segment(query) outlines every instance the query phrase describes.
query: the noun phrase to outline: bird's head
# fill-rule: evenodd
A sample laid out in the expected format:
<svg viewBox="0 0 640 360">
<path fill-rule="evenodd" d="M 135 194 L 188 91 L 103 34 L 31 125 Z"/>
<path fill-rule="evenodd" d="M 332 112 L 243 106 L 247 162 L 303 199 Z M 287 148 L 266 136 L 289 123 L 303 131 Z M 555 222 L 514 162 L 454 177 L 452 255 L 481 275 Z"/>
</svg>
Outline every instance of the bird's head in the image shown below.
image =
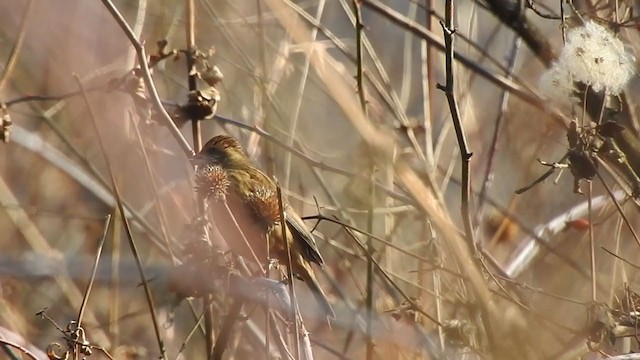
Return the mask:
<svg viewBox="0 0 640 360">
<path fill-rule="evenodd" d="M 192 164 L 197 166 L 212 165 L 217 165 L 227 169 L 233 169 L 242 168 L 250 164 L 248 157 L 237 140 L 229 136 L 223 135 L 218 135 L 210 140 L 203 146 L 202 150 L 191 159 Z"/>
</svg>

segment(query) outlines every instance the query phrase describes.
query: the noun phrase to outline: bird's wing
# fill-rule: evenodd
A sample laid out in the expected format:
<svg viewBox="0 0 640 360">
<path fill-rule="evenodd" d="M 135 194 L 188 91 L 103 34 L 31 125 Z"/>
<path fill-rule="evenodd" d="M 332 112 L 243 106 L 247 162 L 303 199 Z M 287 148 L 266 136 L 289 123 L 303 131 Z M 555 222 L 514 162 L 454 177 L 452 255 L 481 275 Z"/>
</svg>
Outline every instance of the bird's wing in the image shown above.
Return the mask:
<svg viewBox="0 0 640 360">
<path fill-rule="evenodd" d="M 285 219 L 294 241 L 300 247 L 303 257 L 308 261 L 322 265 L 324 262 L 313 236 L 303 221 L 290 206 L 286 200 L 284 200 L 284 205 Z M 250 172 L 250 176 L 252 179 L 251 186 L 265 186 L 268 184 L 272 191 L 276 192 L 276 185 L 274 181 L 260 170 L 254 168 L 254 171 Z"/>
<path fill-rule="evenodd" d="M 313 236 L 303 221 L 295 212 L 288 203 L 285 202 L 285 218 L 288 226 L 294 238 L 303 249 L 302 255 L 309 261 L 315 262 L 321 266 L 324 262 Z"/>
</svg>

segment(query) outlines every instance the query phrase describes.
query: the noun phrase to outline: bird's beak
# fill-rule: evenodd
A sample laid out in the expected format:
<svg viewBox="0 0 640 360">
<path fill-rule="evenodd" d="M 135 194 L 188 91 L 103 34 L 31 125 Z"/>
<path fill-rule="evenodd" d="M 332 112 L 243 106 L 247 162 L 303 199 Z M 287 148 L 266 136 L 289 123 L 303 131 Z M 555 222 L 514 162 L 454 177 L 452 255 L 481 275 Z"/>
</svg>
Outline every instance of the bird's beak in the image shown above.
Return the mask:
<svg viewBox="0 0 640 360">
<path fill-rule="evenodd" d="M 203 165 L 206 161 L 204 155 L 201 154 L 203 153 L 199 153 L 190 158 L 190 163 L 194 166 L 199 166 Z"/>
</svg>

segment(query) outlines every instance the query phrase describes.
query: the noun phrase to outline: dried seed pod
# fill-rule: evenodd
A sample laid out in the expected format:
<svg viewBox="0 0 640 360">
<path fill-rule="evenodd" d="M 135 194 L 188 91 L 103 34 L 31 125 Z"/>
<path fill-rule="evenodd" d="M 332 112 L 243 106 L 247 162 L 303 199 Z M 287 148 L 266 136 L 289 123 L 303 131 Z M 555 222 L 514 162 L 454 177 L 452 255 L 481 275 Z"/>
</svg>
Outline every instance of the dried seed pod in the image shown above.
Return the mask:
<svg viewBox="0 0 640 360">
<path fill-rule="evenodd" d="M 199 73 L 200 78 L 204 81 L 209 85 L 213 87 L 218 83 L 223 80 L 224 76 L 217 66 L 212 66 L 208 64 L 205 64 L 205 68 Z"/>
<path fill-rule="evenodd" d="M 3 102 L 0 106 L 0 141 L 7 143 L 9 142 L 10 132 L 13 123 L 9 115 L 6 105 Z"/>
<path fill-rule="evenodd" d="M 220 93 L 213 85 L 200 90 L 191 91 L 188 95 L 188 102 L 180 107 L 181 111 L 189 118 L 194 119 L 207 119 L 213 117 L 217 110 L 218 103 L 221 99 Z"/>
<path fill-rule="evenodd" d="M 220 199 L 225 197 L 228 192 L 228 190 L 230 183 L 227 172 L 220 166 L 212 166 L 208 165 L 197 169 L 194 180 L 196 192 L 202 197 L 206 199 Z"/>
<path fill-rule="evenodd" d="M 269 228 L 279 223 L 280 217 L 280 212 L 277 194 L 272 190 L 265 187 L 258 187 L 255 191 L 251 192 L 245 201 L 255 218 L 260 220 L 263 226 Z"/>
</svg>

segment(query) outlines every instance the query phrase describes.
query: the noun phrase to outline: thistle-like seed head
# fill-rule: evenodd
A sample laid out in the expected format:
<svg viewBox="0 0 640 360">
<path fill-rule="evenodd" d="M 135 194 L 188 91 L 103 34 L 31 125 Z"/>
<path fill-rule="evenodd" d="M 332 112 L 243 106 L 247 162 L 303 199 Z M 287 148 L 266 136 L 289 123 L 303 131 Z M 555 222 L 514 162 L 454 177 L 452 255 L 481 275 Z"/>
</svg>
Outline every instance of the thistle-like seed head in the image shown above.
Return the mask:
<svg viewBox="0 0 640 360">
<path fill-rule="evenodd" d="M 197 170 L 194 178 L 196 192 L 202 197 L 206 199 L 221 199 L 225 197 L 228 192 L 228 189 L 230 185 L 230 181 L 227 173 L 222 167 L 218 166 L 205 165 Z"/>
<path fill-rule="evenodd" d="M 249 193 L 245 200 L 246 203 L 254 216 L 267 228 L 274 226 L 279 223 L 280 217 L 280 212 L 277 194 L 276 191 L 263 187 L 258 187 L 255 191 Z"/>
</svg>

